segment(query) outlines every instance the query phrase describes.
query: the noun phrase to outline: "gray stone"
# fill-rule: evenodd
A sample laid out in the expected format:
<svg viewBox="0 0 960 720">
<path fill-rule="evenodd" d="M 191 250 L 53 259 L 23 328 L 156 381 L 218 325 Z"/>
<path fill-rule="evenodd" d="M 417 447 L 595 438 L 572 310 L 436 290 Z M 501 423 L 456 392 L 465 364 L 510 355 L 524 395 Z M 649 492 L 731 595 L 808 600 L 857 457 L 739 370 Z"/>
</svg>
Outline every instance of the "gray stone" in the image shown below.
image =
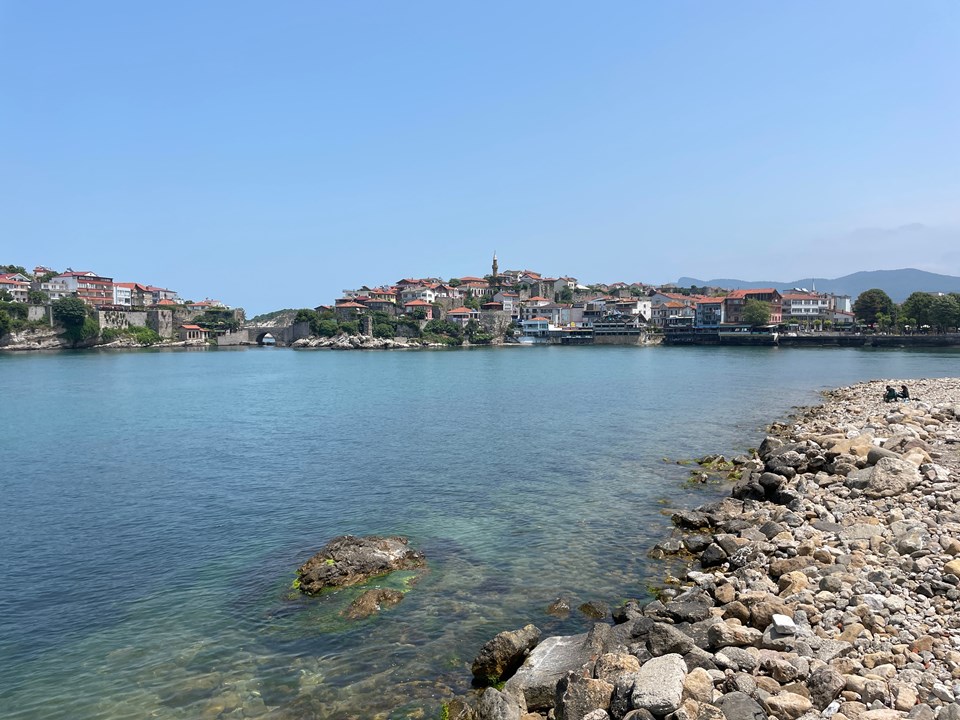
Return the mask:
<svg viewBox="0 0 960 720">
<path fill-rule="evenodd" d="M 724 669 L 731 669 L 737 671 L 741 671 L 752 672 L 758 666 L 758 661 L 755 655 L 742 648 L 730 646 L 719 650 L 714 654 L 714 659 L 718 666 Z"/>
<path fill-rule="evenodd" d="M 726 720 L 767 720 L 767 713 L 758 703 L 749 696 L 741 692 L 733 692 L 725 695 L 715 702 L 716 706 L 720 708 Z"/>
<path fill-rule="evenodd" d="M 696 646 L 691 638 L 673 626 L 665 623 L 656 623 L 651 627 L 647 640 L 647 646 L 651 654 L 655 657 L 672 653 L 685 654 L 691 651 Z"/>
<path fill-rule="evenodd" d="M 610 702 L 614 687 L 611 683 L 602 680 L 584 677 L 577 670 L 568 673 L 565 679 L 558 685 L 556 698 L 555 713 L 557 720 L 583 720 L 589 714 L 598 709 L 606 711 L 610 706 Z"/>
<path fill-rule="evenodd" d="M 838 672 L 829 666 L 825 666 L 811 673 L 807 685 L 814 707 L 821 710 L 827 707 L 840 693 L 844 689 L 845 683 L 843 676 Z"/>
<path fill-rule="evenodd" d="M 359 537 L 346 535 L 334 538 L 297 570 L 300 591 L 306 594 L 316 594 L 329 587 L 339 587 L 355 585 L 371 578 L 397 570 L 421 568 L 425 563 L 424 554 L 408 547 L 406 538 L 373 536 Z"/>
<path fill-rule="evenodd" d="M 523 664 L 504 686 L 504 690 L 511 694 L 522 694 L 530 711 L 553 708 L 558 682 L 564 678 L 569 670 L 579 668 L 592 660 L 596 653 L 595 647 L 588 641 L 589 634 L 585 633 L 574 636 L 558 636 L 546 638 L 533 649 Z"/>
<path fill-rule="evenodd" d="M 768 713 L 779 720 L 795 720 L 812 708 L 811 701 L 802 695 L 789 692 L 782 692 L 778 694 L 764 699 L 762 704 Z"/>
<path fill-rule="evenodd" d="M 520 708 L 511 698 L 489 686 L 482 694 L 477 704 L 477 720 L 520 720 Z"/>
<path fill-rule="evenodd" d="M 649 660 L 642 666 L 635 679 L 632 697 L 633 708 L 644 708 L 656 715 L 662 716 L 675 711 L 681 705 L 683 689 L 683 681 L 686 674 L 686 668 L 681 656 L 677 654 L 669 654 Z"/>
</svg>

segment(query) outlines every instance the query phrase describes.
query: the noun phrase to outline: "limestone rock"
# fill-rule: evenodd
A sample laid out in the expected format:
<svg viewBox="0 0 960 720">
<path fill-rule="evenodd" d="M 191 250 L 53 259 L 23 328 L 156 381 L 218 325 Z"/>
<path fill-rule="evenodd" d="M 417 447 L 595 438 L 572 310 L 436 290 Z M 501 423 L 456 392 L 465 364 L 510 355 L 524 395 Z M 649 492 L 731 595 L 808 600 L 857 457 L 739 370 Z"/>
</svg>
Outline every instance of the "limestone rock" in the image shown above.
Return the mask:
<svg viewBox="0 0 960 720">
<path fill-rule="evenodd" d="M 641 668 L 635 679 L 632 697 L 633 707 L 645 709 L 658 716 L 662 716 L 675 711 L 681 704 L 686 667 L 681 656 L 677 654 L 669 654 L 648 660 Z"/>
<path fill-rule="evenodd" d="M 406 538 L 373 536 L 357 537 L 348 535 L 334 538 L 297 570 L 301 592 L 315 594 L 326 588 L 348 586 L 363 582 L 371 578 L 397 570 L 421 568 L 425 563 L 424 554 L 408 547 Z"/>
</svg>

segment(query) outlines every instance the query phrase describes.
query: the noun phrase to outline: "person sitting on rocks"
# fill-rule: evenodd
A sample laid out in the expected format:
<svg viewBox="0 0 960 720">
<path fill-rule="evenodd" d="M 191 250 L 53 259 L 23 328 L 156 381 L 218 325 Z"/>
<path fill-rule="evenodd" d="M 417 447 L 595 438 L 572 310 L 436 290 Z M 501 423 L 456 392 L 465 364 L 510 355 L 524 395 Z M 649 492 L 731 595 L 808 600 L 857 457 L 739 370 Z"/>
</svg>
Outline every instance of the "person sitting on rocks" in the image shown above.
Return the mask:
<svg viewBox="0 0 960 720">
<path fill-rule="evenodd" d="M 908 389 L 906 385 L 901 385 L 901 389 L 897 394 L 898 398 L 907 401 L 910 399 L 910 395 Z"/>
<path fill-rule="evenodd" d="M 898 399 L 898 394 L 896 390 L 893 386 L 887 385 L 886 387 L 886 391 L 884 395 L 884 402 L 896 402 Z"/>
</svg>

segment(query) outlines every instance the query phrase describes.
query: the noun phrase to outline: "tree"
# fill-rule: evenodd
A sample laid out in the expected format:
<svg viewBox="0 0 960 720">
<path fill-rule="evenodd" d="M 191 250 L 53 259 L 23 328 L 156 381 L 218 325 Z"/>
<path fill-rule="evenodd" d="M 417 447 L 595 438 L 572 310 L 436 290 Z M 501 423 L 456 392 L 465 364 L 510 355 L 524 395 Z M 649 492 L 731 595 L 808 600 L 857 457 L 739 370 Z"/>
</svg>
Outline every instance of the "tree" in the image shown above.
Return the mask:
<svg viewBox="0 0 960 720">
<path fill-rule="evenodd" d="M 6 310 L 0 309 L 0 337 L 2 337 L 10 332 L 12 324 L 11 319 Z"/>
<path fill-rule="evenodd" d="M 853 311 L 858 321 L 871 325 L 877 323 L 880 314 L 893 318 L 896 314 L 896 306 L 888 295 L 881 289 L 875 288 L 866 291 L 859 296 L 853 305 Z"/>
<path fill-rule="evenodd" d="M 14 274 L 18 273 L 22 275 L 27 276 L 27 270 L 22 266 L 10 264 L 6 265 L 0 265 L 0 272 L 5 273 Z"/>
<path fill-rule="evenodd" d="M 561 303 L 568 304 L 573 302 L 574 296 L 573 291 L 570 287 L 565 287 L 558 293 L 558 301 Z"/>
<path fill-rule="evenodd" d="M 461 285 L 462 283 L 461 279 L 455 278 L 451 278 L 448 282 L 447 284 L 451 287 L 457 287 Z"/>
<path fill-rule="evenodd" d="M 0 290 L 0 301 L 7 302 L 12 302 L 13 298 L 12 294 L 8 291 L 4 289 L 5 290 Z"/>
<path fill-rule="evenodd" d="M 770 320 L 771 312 L 770 304 L 766 302 L 754 299 L 748 299 L 744 305 L 742 316 L 744 322 L 756 327 L 768 324 Z"/>
<path fill-rule="evenodd" d="M 28 293 L 28 300 L 30 304 L 41 305 L 49 301 L 49 295 L 45 292 L 37 290 L 30 290 Z"/>
<path fill-rule="evenodd" d="M 54 320 L 68 330 L 80 327 L 83 323 L 87 316 L 87 306 L 81 299 L 74 297 L 65 297 L 53 302 L 52 307 Z"/>
<path fill-rule="evenodd" d="M 911 294 L 904 302 L 901 306 L 901 313 L 903 317 L 912 319 L 914 324 L 918 326 L 931 324 L 930 311 L 934 301 L 934 297 L 930 293 L 917 291 Z"/>
<path fill-rule="evenodd" d="M 948 328 L 957 327 L 960 322 L 960 305 L 955 298 L 949 295 L 945 295 L 934 298 L 930 310 L 930 324 L 937 328 L 938 332 L 945 332 Z"/>
</svg>

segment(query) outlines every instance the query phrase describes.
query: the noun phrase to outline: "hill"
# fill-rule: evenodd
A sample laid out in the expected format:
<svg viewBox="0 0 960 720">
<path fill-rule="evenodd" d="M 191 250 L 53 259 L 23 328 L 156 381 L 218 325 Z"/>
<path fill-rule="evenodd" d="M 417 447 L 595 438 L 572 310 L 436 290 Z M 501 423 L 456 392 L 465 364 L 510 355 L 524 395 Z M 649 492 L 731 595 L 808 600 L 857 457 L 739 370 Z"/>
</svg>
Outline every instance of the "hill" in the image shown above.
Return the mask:
<svg viewBox="0 0 960 720">
<path fill-rule="evenodd" d="M 819 278 L 803 278 L 789 282 L 771 281 L 748 281 L 736 279 L 719 279 L 703 280 L 687 277 L 680 278 L 677 282 L 678 287 L 701 286 L 718 287 L 728 289 L 744 289 L 768 287 L 775 288 L 781 292 L 795 288 L 802 288 L 840 295 L 848 295 L 854 299 L 860 294 L 868 289 L 879 288 L 883 290 L 896 302 L 902 302 L 914 291 L 939 292 L 960 292 L 960 277 L 938 274 L 911 268 L 893 270 L 861 271 L 835 279 Z"/>
</svg>

